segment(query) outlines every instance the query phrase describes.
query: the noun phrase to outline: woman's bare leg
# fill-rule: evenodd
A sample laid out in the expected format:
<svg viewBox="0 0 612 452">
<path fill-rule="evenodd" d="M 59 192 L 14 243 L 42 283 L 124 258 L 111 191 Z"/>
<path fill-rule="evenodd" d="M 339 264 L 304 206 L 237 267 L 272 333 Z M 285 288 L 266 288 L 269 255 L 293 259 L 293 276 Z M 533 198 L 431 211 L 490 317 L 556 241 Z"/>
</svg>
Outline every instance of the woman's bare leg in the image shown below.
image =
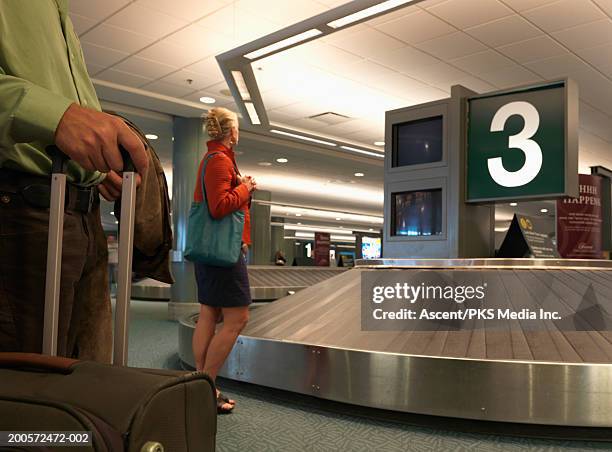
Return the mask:
<svg viewBox="0 0 612 452">
<path fill-rule="evenodd" d="M 215 334 L 210 343 L 206 356 L 203 370 L 215 381 L 218 371 L 222 366 L 234 345 L 238 336 L 248 321 L 249 315 L 248 306 L 246 307 L 222 308 L 223 317 L 224 319 L 222 328 Z"/>
<path fill-rule="evenodd" d="M 197 322 L 192 341 L 192 348 L 196 366 L 196 370 L 201 371 L 203 370 L 206 359 L 208 348 L 215 333 L 216 325 L 216 321 L 220 312 L 220 309 L 204 305 L 201 305 L 199 317 Z"/>
</svg>

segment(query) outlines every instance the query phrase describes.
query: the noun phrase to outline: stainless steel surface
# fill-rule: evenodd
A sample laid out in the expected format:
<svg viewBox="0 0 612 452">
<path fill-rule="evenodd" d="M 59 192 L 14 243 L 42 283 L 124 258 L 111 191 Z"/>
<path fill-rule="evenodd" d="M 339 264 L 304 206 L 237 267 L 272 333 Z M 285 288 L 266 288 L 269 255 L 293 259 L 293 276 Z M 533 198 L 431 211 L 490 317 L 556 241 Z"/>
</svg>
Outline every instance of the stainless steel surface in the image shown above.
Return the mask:
<svg viewBox="0 0 612 452">
<path fill-rule="evenodd" d="M 536 259 L 526 258 L 516 259 L 494 258 L 485 258 L 483 259 L 375 259 L 367 260 L 361 259 L 356 261 L 356 267 L 369 268 L 440 268 L 459 269 L 464 267 L 475 268 L 505 268 L 510 267 L 518 269 L 527 268 L 556 269 L 587 269 L 592 270 L 605 269 L 607 270 L 612 269 L 612 260 L 562 259 Z"/>
<path fill-rule="evenodd" d="M 441 358 L 367 352 L 299 344 L 254 338 L 241 337 L 220 375 L 237 380 L 283 389 L 336 401 L 378 408 L 422 414 L 494 421 L 571 426 L 612 427 L 612 365 L 591 364 L 587 365 Z"/>
<path fill-rule="evenodd" d="M 49 216 L 48 245 L 46 270 L 44 320 L 43 333 L 43 354 L 54 356 L 57 355 L 58 325 L 60 287 L 62 254 L 66 176 L 62 174 L 52 174 L 52 180 Z"/>
<path fill-rule="evenodd" d="M 465 331 L 362 331 L 360 319 L 361 272 L 371 268 L 362 266 L 251 311 L 251 320 L 239 338 L 220 375 L 233 379 L 359 405 L 414 413 L 482 420 L 567 426 L 612 427 L 612 331 L 563 331 L 550 328 L 542 331 L 527 331 L 514 324 L 503 330 L 481 328 Z M 542 261 L 508 260 L 393 260 L 390 267 L 407 272 L 472 270 L 474 280 L 488 281 L 492 297 L 509 297 L 518 304 L 522 298 L 529 297 L 574 306 L 586 296 L 599 299 L 604 309 L 608 309 L 612 279 L 609 263 L 555 260 L 550 268 L 542 267 Z M 179 322 L 179 357 L 192 367 L 191 341 L 197 315 L 192 315 Z"/>
<path fill-rule="evenodd" d="M 479 420 L 569 426 L 598 427 L 612 427 L 612 364 L 572 364 L 525 361 L 482 360 L 418 356 L 335 348 L 240 336 L 220 375 L 227 378 L 276 388 L 341 402 L 396 411 Z M 193 319 L 184 319 L 180 327 L 179 354 L 182 361 L 193 367 L 194 363 L 191 353 L 191 335 Z"/>
<path fill-rule="evenodd" d="M 132 284 L 131 295 L 132 299 L 155 301 L 169 301 L 171 297 L 171 284 L 162 283 L 148 278 Z"/>
<path fill-rule="evenodd" d="M 136 172 L 126 172 L 123 174 L 122 189 L 121 219 L 119 235 L 117 300 L 116 305 L 114 332 L 114 343 L 113 364 L 127 366 L 128 347 L 129 304 L 131 297 L 131 286 L 132 268 L 134 223 L 136 199 Z"/>
</svg>

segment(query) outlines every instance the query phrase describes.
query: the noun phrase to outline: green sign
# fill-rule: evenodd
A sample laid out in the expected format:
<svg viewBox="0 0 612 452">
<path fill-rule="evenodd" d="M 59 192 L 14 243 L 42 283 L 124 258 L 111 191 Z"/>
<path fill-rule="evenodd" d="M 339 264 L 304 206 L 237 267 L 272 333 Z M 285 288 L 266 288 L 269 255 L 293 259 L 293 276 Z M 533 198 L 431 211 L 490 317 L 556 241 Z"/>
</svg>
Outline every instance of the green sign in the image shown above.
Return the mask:
<svg viewBox="0 0 612 452">
<path fill-rule="evenodd" d="M 577 90 L 570 80 L 469 98 L 467 161 L 467 202 L 474 202 L 536 198 L 549 198 L 575 195 L 578 189 L 577 108 Z"/>
</svg>

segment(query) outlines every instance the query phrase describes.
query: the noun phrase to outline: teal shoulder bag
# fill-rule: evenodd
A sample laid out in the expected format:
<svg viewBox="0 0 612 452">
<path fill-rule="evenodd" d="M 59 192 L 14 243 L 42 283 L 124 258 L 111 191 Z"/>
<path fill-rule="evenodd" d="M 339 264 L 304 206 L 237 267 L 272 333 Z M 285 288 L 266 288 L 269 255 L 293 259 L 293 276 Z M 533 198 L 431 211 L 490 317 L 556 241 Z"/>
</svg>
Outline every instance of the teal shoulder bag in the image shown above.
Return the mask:
<svg viewBox="0 0 612 452">
<path fill-rule="evenodd" d="M 190 261 L 215 266 L 230 267 L 236 264 L 240 257 L 244 224 L 244 212 L 240 209 L 218 220 L 214 219 L 209 212 L 204 177 L 209 159 L 218 153 L 213 153 L 206 157 L 202 170 L 200 178 L 203 195 L 203 202 L 199 203 L 193 201 L 189 214 L 185 253 L 185 258 Z"/>
</svg>

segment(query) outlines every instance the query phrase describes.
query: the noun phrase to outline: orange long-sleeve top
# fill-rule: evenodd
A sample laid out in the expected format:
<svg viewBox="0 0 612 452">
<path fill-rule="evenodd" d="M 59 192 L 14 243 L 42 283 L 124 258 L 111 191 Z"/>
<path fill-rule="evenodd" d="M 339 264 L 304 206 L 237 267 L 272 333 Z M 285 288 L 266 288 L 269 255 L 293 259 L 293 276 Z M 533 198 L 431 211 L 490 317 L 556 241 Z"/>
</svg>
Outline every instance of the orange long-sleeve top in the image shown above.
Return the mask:
<svg viewBox="0 0 612 452">
<path fill-rule="evenodd" d="M 204 180 L 209 211 L 213 218 L 219 219 L 240 209 L 245 213 L 244 229 L 242 239 L 243 243 L 251 244 L 249 207 L 250 199 L 250 193 L 247 187 L 240 182 L 235 157 L 234 151 L 218 141 L 207 141 L 208 151 L 200 163 L 198 171 L 198 176 L 194 193 L 194 202 L 200 202 L 204 200 L 201 184 L 203 164 L 211 153 L 219 153 L 208 160 Z"/>
</svg>

